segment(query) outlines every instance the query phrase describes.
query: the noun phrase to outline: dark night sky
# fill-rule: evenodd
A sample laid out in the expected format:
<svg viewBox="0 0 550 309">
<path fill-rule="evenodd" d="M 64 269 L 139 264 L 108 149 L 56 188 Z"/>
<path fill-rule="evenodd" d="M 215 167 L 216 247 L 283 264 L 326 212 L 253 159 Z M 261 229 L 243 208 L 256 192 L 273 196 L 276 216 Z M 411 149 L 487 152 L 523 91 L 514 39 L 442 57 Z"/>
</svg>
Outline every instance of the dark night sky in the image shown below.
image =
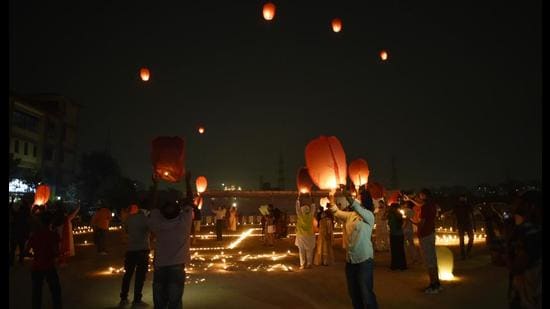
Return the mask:
<svg viewBox="0 0 550 309">
<path fill-rule="evenodd" d="M 147 182 L 150 174 L 150 141 L 157 135 L 181 135 L 187 137 L 187 165 L 195 174 L 207 175 L 211 187 L 223 181 L 256 188 L 260 174 L 276 185 L 278 153 L 284 153 L 287 188 L 294 188 L 296 170 L 304 164 L 304 148 L 309 140 L 322 134 L 338 136 L 350 160 L 363 156 L 370 165 L 371 178 L 387 182 L 391 174 L 390 157 L 396 155 L 400 184 L 405 187 L 496 182 L 503 180 L 507 169 L 514 179 L 541 179 L 542 170 L 542 90 L 541 1 L 380 1 L 275 1 L 277 12 L 274 22 L 268 23 L 261 16 L 262 1 L 96 1 L 10 1 L 10 89 L 21 94 L 52 92 L 67 95 L 83 105 L 80 126 L 80 146 L 82 151 L 104 149 L 110 130 L 111 150 L 128 176 Z M 337 15 L 343 19 L 343 31 L 337 35 L 330 30 L 329 21 Z M 150 67 L 152 77 L 147 84 L 138 79 L 140 66 Z M 390 62 L 381 63 L 377 55 L 382 48 L 390 51 Z M 206 135 L 198 135 L 195 128 L 200 121 L 206 125 Z"/>
</svg>

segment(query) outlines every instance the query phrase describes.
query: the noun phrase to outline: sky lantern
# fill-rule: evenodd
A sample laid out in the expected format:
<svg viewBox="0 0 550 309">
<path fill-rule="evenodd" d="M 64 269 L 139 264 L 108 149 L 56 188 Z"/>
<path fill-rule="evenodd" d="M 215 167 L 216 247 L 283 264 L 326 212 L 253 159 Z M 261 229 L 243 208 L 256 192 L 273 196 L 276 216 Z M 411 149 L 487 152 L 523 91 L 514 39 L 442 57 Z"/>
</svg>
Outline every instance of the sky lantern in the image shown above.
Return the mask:
<svg viewBox="0 0 550 309">
<path fill-rule="evenodd" d="M 298 170 L 296 183 L 297 181 L 297 188 L 299 192 L 303 194 L 306 193 L 310 193 L 312 188 L 314 184 L 310 177 L 307 167 L 303 167 Z"/>
<path fill-rule="evenodd" d="M 196 180 L 196 185 L 197 191 L 199 194 L 205 192 L 205 191 L 207 187 L 207 181 L 206 177 L 202 176 L 198 176 Z"/>
<path fill-rule="evenodd" d="M 380 58 L 382 61 L 386 61 L 387 60 L 389 56 L 387 51 L 386 50 L 382 50 L 380 53 Z"/>
<path fill-rule="evenodd" d="M 264 3 L 262 12 L 265 20 L 270 21 L 274 18 L 276 12 L 276 8 L 274 4 L 270 2 L 269 2 L 265 4 Z"/>
<path fill-rule="evenodd" d="M 347 172 L 347 167 L 345 153 L 339 140 L 333 136 L 321 136 L 313 140 L 308 143 L 305 150 L 305 159 L 309 174 L 312 180 L 320 189 L 327 190 L 332 190 L 338 188 L 340 184 L 346 184 Z"/>
<path fill-rule="evenodd" d="M 339 18 L 335 18 L 331 21 L 332 29 L 336 34 L 342 30 L 342 20 Z"/>
<path fill-rule="evenodd" d="M 374 182 L 369 182 L 367 185 L 367 189 L 371 195 L 372 198 L 375 199 L 379 199 L 383 197 L 384 195 L 384 188 L 380 183 Z"/>
<path fill-rule="evenodd" d="M 201 125 L 198 129 L 199 134 L 203 134 L 205 132 L 205 128 L 202 126 Z"/>
<path fill-rule="evenodd" d="M 401 192 L 399 190 L 395 190 L 397 191 L 386 192 L 387 197 L 386 202 L 387 200 L 387 205 L 390 205 L 394 203 L 399 203 L 399 200 L 401 196 Z"/>
<path fill-rule="evenodd" d="M 148 81 L 150 77 L 150 72 L 148 68 L 143 67 L 143 68 L 140 69 L 140 77 L 142 80 L 143 81 Z"/>
<path fill-rule="evenodd" d="M 184 174 L 185 166 L 184 161 L 185 157 L 184 150 L 184 140 L 180 137 L 168 137 L 164 136 L 155 138 L 152 143 L 152 148 L 151 157 L 154 174 L 159 178 L 168 182 L 175 183 L 180 181 Z"/>
<path fill-rule="evenodd" d="M 43 205 L 47 203 L 50 197 L 50 193 L 51 191 L 49 186 L 45 185 L 40 185 L 36 187 L 34 205 L 39 205 L 39 206 Z"/>
<path fill-rule="evenodd" d="M 369 171 L 368 165 L 365 159 L 357 159 L 349 163 L 348 170 L 348 175 L 358 191 L 360 186 L 368 183 Z"/>
<path fill-rule="evenodd" d="M 436 246 L 436 253 L 438 268 L 438 275 L 440 280 L 445 281 L 449 281 L 454 279 L 453 271 L 454 263 L 454 259 L 453 254 L 449 248 L 442 246 Z"/>
</svg>

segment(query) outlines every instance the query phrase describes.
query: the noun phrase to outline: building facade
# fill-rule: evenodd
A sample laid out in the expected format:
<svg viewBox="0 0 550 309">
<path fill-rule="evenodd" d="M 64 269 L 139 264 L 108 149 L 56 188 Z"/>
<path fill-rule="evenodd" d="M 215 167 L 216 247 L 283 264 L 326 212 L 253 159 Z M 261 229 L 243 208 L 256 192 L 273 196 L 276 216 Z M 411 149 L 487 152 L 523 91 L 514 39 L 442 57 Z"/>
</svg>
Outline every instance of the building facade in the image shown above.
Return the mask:
<svg viewBox="0 0 550 309">
<path fill-rule="evenodd" d="M 72 100 L 60 95 L 48 94 L 25 96 L 10 94 L 9 103 L 9 151 L 15 158 L 20 160 L 18 171 L 19 176 L 26 172 L 35 171 L 43 176 L 43 180 L 55 190 L 57 195 L 62 194 L 66 187 L 74 181 L 77 164 L 78 142 L 77 138 L 78 128 L 78 116 L 81 107 Z"/>
</svg>

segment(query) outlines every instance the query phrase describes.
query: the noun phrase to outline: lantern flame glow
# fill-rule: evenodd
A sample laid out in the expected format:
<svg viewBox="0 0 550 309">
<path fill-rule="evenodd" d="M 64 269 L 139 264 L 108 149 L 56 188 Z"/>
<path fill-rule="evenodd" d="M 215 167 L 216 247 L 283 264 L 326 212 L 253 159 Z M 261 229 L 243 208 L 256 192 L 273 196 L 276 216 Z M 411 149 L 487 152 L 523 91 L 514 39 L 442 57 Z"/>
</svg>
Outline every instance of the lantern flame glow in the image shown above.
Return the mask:
<svg viewBox="0 0 550 309">
<path fill-rule="evenodd" d="M 269 2 L 265 4 L 264 4 L 262 12 L 265 20 L 269 21 L 273 20 L 274 16 L 275 16 L 276 8 L 274 4 L 270 2 Z"/>
<path fill-rule="evenodd" d="M 386 61 L 388 58 L 388 52 L 386 50 L 382 50 L 380 53 L 380 57 L 382 61 Z"/>
<path fill-rule="evenodd" d="M 141 68 L 140 71 L 140 76 L 143 82 L 144 81 L 148 81 L 150 78 L 150 72 L 148 68 Z"/>
<path fill-rule="evenodd" d="M 342 29 L 342 22 L 340 18 L 334 18 L 331 23 L 333 31 L 336 33 L 339 33 Z"/>
</svg>

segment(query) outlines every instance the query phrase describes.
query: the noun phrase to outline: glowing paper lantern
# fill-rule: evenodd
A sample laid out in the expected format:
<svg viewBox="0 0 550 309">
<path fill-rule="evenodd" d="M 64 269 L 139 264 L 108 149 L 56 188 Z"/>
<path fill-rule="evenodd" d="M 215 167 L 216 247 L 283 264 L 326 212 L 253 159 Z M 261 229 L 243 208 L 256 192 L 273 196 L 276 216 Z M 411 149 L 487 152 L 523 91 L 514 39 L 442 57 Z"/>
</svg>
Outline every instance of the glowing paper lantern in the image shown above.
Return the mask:
<svg viewBox="0 0 550 309">
<path fill-rule="evenodd" d="M 454 260 L 453 254 L 449 248 L 442 246 L 436 246 L 436 254 L 437 258 L 438 270 L 439 279 L 445 281 L 453 280 L 454 278 L 453 272 Z"/>
<path fill-rule="evenodd" d="M 198 132 L 201 134 L 203 134 L 205 132 L 205 128 L 201 126 L 201 127 L 198 128 Z"/>
<path fill-rule="evenodd" d="M 35 196 L 34 205 L 39 205 L 39 206 L 43 205 L 47 203 L 50 197 L 50 187 L 46 185 L 40 185 L 36 187 Z"/>
<path fill-rule="evenodd" d="M 384 194 L 387 196 L 387 205 L 390 205 L 394 203 L 398 203 L 401 196 L 401 195 L 400 191 L 391 191 Z"/>
<path fill-rule="evenodd" d="M 297 187 L 299 192 L 302 193 L 310 193 L 313 186 L 313 182 L 310 177 L 307 167 L 303 167 L 298 170 L 297 179 Z"/>
<path fill-rule="evenodd" d="M 334 18 L 331 23 L 333 31 L 336 33 L 340 32 L 342 29 L 342 22 L 340 18 Z"/>
<path fill-rule="evenodd" d="M 197 192 L 199 193 L 204 193 L 207 187 L 207 181 L 206 177 L 202 176 L 198 176 L 200 177 L 197 177 L 196 182 Z"/>
<path fill-rule="evenodd" d="M 380 57 L 382 61 L 386 61 L 388 58 L 388 52 L 386 50 L 382 50 L 380 53 Z"/>
<path fill-rule="evenodd" d="M 184 160 L 185 156 L 184 151 L 184 140 L 179 137 L 158 137 L 153 140 L 151 158 L 155 175 L 165 181 L 174 183 L 179 181 L 184 176 Z"/>
<path fill-rule="evenodd" d="M 355 187 L 358 188 L 362 185 L 367 184 L 369 175 L 370 174 L 367 162 L 363 159 L 357 159 L 349 163 L 348 170 L 348 174 Z"/>
<path fill-rule="evenodd" d="M 264 4 L 262 12 L 263 12 L 263 16 L 265 20 L 271 21 L 274 17 L 275 16 L 276 8 L 274 4 L 270 2 Z"/>
<path fill-rule="evenodd" d="M 320 136 L 320 137 L 309 142 L 306 147 L 305 152 L 305 159 L 309 174 L 313 182 L 321 189 L 326 190 L 336 189 L 341 184 L 346 184 L 347 172 L 347 167 L 345 153 L 339 140 L 333 136 L 328 137 L 324 136 Z"/>
<path fill-rule="evenodd" d="M 369 182 L 367 185 L 367 189 L 371 195 L 372 198 L 375 199 L 379 199 L 383 197 L 384 195 L 384 187 L 380 184 L 376 182 Z"/>
<path fill-rule="evenodd" d="M 141 68 L 140 71 L 140 76 L 143 82 L 144 81 L 148 81 L 150 77 L 150 72 L 148 68 Z"/>
</svg>

